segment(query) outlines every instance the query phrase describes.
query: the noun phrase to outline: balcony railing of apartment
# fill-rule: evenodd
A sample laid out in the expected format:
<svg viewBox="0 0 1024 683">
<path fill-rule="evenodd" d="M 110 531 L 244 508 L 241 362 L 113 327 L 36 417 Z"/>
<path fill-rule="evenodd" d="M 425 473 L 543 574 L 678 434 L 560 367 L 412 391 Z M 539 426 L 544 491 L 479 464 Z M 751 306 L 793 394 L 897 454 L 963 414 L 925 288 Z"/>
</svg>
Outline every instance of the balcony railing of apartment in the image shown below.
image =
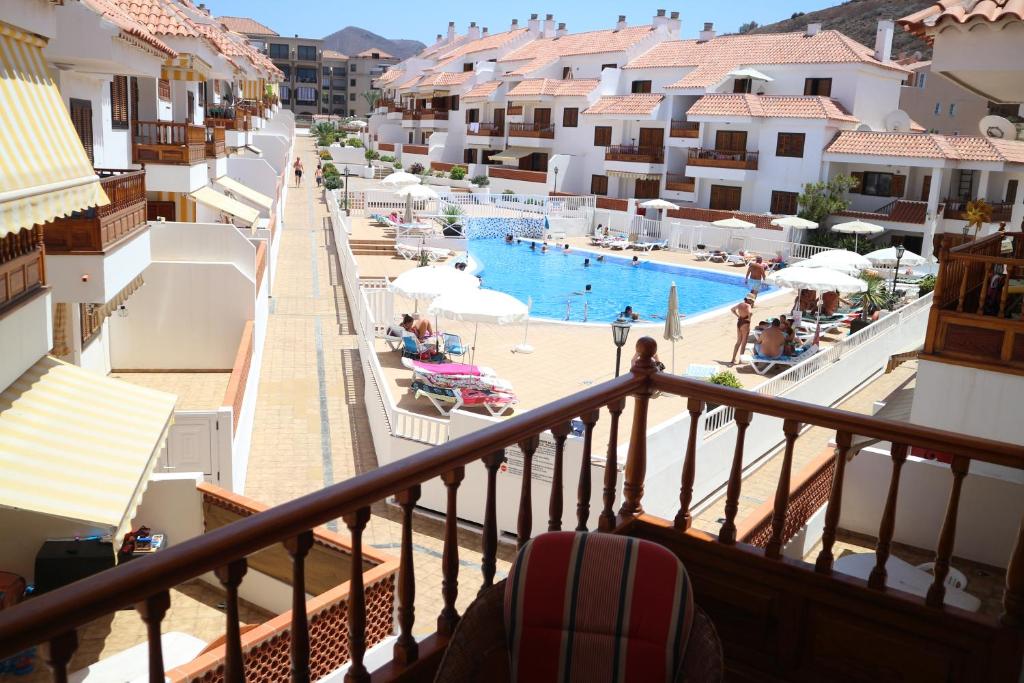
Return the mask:
<svg viewBox="0 0 1024 683">
<path fill-rule="evenodd" d="M 627 212 L 629 207 L 629 200 L 625 199 L 600 196 L 596 198 L 595 206 L 600 209 Z"/>
<path fill-rule="evenodd" d="M 547 183 L 547 172 L 543 171 L 538 171 L 526 170 L 496 166 L 487 166 L 487 173 L 490 178 L 513 180 L 528 182 Z"/>
<path fill-rule="evenodd" d="M 692 166 L 698 166 L 752 170 L 758 170 L 758 151 L 735 151 L 699 148 L 689 150 L 687 165 Z"/>
<path fill-rule="evenodd" d="M 1016 680 L 1020 676 L 1024 603 L 1024 527 L 1008 556 L 1002 620 L 943 606 L 964 480 L 973 461 L 1024 469 L 1024 447 L 733 389 L 659 372 L 655 364 L 656 341 L 640 338 L 630 373 L 164 549 L 153 557 L 124 564 L 0 611 L 0 658 L 42 642 L 55 681 L 66 681 L 68 663 L 77 648 L 76 628 L 114 611 L 135 605 L 147 627 L 150 681 L 161 681 L 165 670 L 159 639 L 170 588 L 212 570 L 225 587 L 224 681 L 244 681 L 244 658 L 238 618 L 239 588 L 247 571 L 247 556 L 282 543 L 293 558 L 290 654 L 292 681 L 309 681 L 309 670 L 325 655 L 312 648 L 306 609 L 304 561 L 311 530 L 335 518 L 343 520 L 351 538 L 351 576 L 346 613 L 351 660 L 346 681 L 371 681 L 365 658 L 368 640 L 367 591 L 363 578 L 364 534 L 374 505 L 393 498 L 400 508 L 401 531 L 395 643 L 392 660 L 373 673 L 373 680 L 430 680 L 460 618 L 455 604 L 459 596 L 459 490 L 467 466 L 482 465 L 486 474 L 480 542 L 482 586 L 495 585 L 498 542 L 498 476 L 508 447 L 521 449 L 523 472 L 517 501 L 501 500 L 516 516 L 517 543 L 520 548 L 540 529 L 555 531 L 565 527 L 638 537 L 663 545 L 684 562 L 696 602 L 710 616 L 723 642 L 727 671 L 746 680 L 862 680 L 881 666 L 892 678 L 967 681 Z M 893 539 L 902 465 L 911 446 L 953 453 L 945 518 L 937 532 L 934 578 L 924 599 L 886 586 L 886 567 Z M 836 538 L 843 507 L 845 469 L 855 435 L 891 443 L 892 469 L 878 535 L 874 569 L 867 580 L 833 573 Z M 797 496 L 791 485 L 794 451 L 806 426 L 834 432 L 836 445 L 820 549 L 813 565 L 783 557 L 787 523 Z M 690 423 L 688 438 L 680 447 L 679 508 L 672 521 L 643 514 L 648 404 L 659 393 L 685 397 Z M 762 549 L 738 539 L 745 431 L 755 414 L 778 418 L 783 449 L 770 522 Z M 701 416 L 708 403 L 733 406 L 737 431 L 720 529 L 717 536 L 692 528 Z M 434 616 L 413 613 L 417 581 L 414 563 L 413 523 L 422 485 L 439 478 L 447 491 L 443 528 L 441 607 L 432 636 L 414 639 L 415 620 Z M 575 520 L 563 520 L 564 446 L 576 417 L 585 425 Z M 550 430 L 555 442 L 547 521 L 533 523 L 533 475 L 541 434 Z M 610 422 L 600 508 L 591 511 L 593 432 L 603 413 Z M 619 419 L 630 397 L 635 403 L 619 498 Z"/>
<path fill-rule="evenodd" d="M 145 170 L 124 170 L 96 169 L 97 174 L 101 177 L 101 183 L 111 203 L 101 207 L 93 207 L 53 221 L 44 225 L 44 241 L 48 253 L 102 253 L 126 238 L 147 227 L 145 181 Z"/>
<path fill-rule="evenodd" d="M 632 145 L 614 145 L 606 148 L 605 157 L 605 161 L 613 161 L 657 164 L 664 163 L 664 148 L 656 147 L 647 147 Z"/>
<path fill-rule="evenodd" d="M 508 105 L 506 112 L 508 116 L 519 116 L 523 115 L 524 110 L 523 105 Z"/>
<path fill-rule="evenodd" d="M 997 233 L 975 241 L 969 241 L 942 254 L 924 350 L 925 357 L 1003 372 L 1011 372 L 1024 375 L 1024 322 L 1021 318 L 1021 300 L 1024 295 L 1024 233 Z M 1012 246 L 1009 254 L 1002 250 L 1004 238 L 1008 238 Z"/>
<path fill-rule="evenodd" d="M 406 154 L 425 155 L 429 154 L 429 147 L 426 145 L 420 145 L 404 144 L 402 147 L 402 152 Z"/>
<path fill-rule="evenodd" d="M 554 139 L 555 128 L 553 124 L 525 123 L 509 123 L 509 136 L 540 138 Z"/>
<path fill-rule="evenodd" d="M 670 124 L 670 137 L 677 138 L 695 138 L 699 137 L 700 123 L 681 120 L 672 120 Z"/>
<path fill-rule="evenodd" d="M 208 159 L 224 157 L 226 153 L 226 129 L 221 126 L 208 125 L 206 129 L 206 140 L 205 144 L 206 156 Z"/>
<path fill-rule="evenodd" d="M 467 134 L 470 135 L 497 137 L 504 135 L 504 128 L 499 124 L 488 122 L 467 123 Z"/>
<path fill-rule="evenodd" d="M 247 131 L 251 129 L 251 119 L 252 115 L 248 110 L 238 107 L 231 109 L 225 109 L 211 110 L 204 119 L 204 123 L 208 126 L 215 127 L 222 127 L 228 130 L 241 131 Z"/>
<path fill-rule="evenodd" d="M 403 111 L 403 120 L 448 120 L 449 113 L 447 110 L 429 109 L 407 109 Z"/>
<path fill-rule="evenodd" d="M 45 277 L 43 247 L 43 230 L 39 225 L 32 228 L 9 233 L 0 238 L 0 316 L 6 310 L 45 286 Z"/>
<path fill-rule="evenodd" d="M 695 192 L 695 178 L 682 174 L 668 173 L 666 176 L 666 183 L 665 188 L 670 191 L 691 192 Z"/>
<path fill-rule="evenodd" d="M 967 205 L 970 200 L 960 200 L 946 199 L 943 214 L 944 218 L 955 220 L 967 220 Z M 1011 221 L 1012 203 L 1003 203 L 992 203 L 988 204 L 992 213 L 991 222 L 995 223 Z"/>
<path fill-rule="evenodd" d="M 166 164 L 192 165 L 205 162 L 206 127 L 182 123 L 156 121 L 138 121 L 134 124 L 133 147 L 133 161 L 137 163 L 148 162 Z"/>
</svg>

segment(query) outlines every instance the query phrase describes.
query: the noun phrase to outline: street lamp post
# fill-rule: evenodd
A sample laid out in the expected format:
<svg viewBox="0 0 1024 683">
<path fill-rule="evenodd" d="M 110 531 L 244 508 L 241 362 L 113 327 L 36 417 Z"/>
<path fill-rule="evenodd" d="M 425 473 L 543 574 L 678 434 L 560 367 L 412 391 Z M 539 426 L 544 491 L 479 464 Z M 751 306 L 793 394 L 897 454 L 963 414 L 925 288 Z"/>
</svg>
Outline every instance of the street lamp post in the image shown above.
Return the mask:
<svg viewBox="0 0 1024 683">
<path fill-rule="evenodd" d="M 554 173 L 554 186 L 553 190 L 557 193 L 558 189 L 558 182 L 557 184 L 559 169 L 557 166 L 553 169 Z"/>
<path fill-rule="evenodd" d="M 900 262 L 904 255 L 905 251 L 905 247 L 901 244 L 896 246 L 896 265 L 893 278 L 892 289 L 892 294 L 895 295 Z"/>
<path fill-rule="evenodd" d="M 616 356 L 615 377 L 619 376 L 620 372 L 621 352 L 627 340 L 631 326 L 629 321 L 619 316 L 611 325 L 613 337 L 613 341 L 616 347 Z"/>
<path fill-rule="evenodd" d="M 348 193 L 349 195 L 349 178 L 350 174 L 349 167 L 346 165 L 344 168 L 344 204 L 346 217 L 350 215 Z"/>
</svg>

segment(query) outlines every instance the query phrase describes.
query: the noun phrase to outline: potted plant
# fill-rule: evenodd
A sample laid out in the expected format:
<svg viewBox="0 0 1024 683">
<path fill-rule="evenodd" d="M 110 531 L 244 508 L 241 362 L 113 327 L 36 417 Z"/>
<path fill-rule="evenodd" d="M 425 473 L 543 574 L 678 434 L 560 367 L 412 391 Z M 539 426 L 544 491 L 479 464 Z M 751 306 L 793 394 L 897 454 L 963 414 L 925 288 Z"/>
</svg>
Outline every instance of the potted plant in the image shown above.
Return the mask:
<svg viewBox="0 0 1024 683">
<path fill-rule="evenodd" d="M 465 178 L 467 171 L 464 167 L 460 166 L 454 166 L 451 170 L 449 176 L 453 180 L 457 180 L 461 181 Z"/>
<path fill-rule="evenodd" d="M 918 283 L 918 295 L 923 296 L 933 291 L 935 287 L 936 279 L 934 275 L 925 275 Z"/>
<path fill-rule="evenodd" d="M 445 237 L 463 237 L 463 227 L 461 222 L 464 215 L 463 211 L 460 206 L 453 204 L 447 204 L 442 211 L 441 220 L 443 225 L 442 232 Z"/>
<path fill-rule="evenodd" d="M 732 388 L 743 389 L 742 385 L 736 374 L 728 370 L 724 370 L 711 375 L 708 379 L 709 383 Z M 706 402 L 706 411 L 710 412 L 720 406 L 711 402 Z"/>
<path fill-rule="evenodd" d="M 860 318 L 852 321 L 850 327 L 851 334 L 860 330 L 870 324 L 870 318 L 872 311 L 885 309 L 889 307 L 893 299 L 887 282 L 876 273 L 865 271 L 859 276 L 867 283 L 867 289 L 863 292 L 855 293 L 851 298 L 852 303 L 862 306 L 862 314 Z"/>
</svg>

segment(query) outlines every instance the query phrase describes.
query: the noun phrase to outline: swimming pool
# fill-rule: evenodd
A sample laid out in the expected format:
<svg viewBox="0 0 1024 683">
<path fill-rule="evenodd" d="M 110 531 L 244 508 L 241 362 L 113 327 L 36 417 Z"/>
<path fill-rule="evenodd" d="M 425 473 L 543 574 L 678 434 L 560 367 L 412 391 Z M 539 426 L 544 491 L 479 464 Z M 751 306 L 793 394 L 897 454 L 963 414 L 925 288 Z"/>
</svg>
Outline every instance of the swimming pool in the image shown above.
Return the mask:
<svg viewBox="0 0 1024 683">
<path fill-rule="evenodd" d="M 507 293 L 525 302 L 532 297 L 531 317 L 583 322 L 585 312 L 587 322 L 612 322 L 628 304 L 645 320 L 655 322 L 662 319 L 666 310 L 670 285 L 675 281 L 679 297 L 680 312 L 690 316 L 724 306 L 738 303 L 749 290 L 743 283 L 742 271 L 737 268 L 737 275 L 649 262 L 648 258 L 657 258 L 657 253 L 637 254 L 642 262 L 638 267 L 630 266 L 633 252 L 625 252 L 625 256 L 606 254 L 603 262 L 597 262 L 595 252 L 573 250 L 567 253 L 553 247 L 546 253 L 530 249 L 527 241 L 517 244 L 506 244 L 502 239 L 475 239 L 468 242 L 469 254 L 477 265 L 485 287 Z M 590 258 L 590 267 L 583 266 L 585 258 Z M 585 294 L 588 283 L 592 290 Z"/>
</svg>

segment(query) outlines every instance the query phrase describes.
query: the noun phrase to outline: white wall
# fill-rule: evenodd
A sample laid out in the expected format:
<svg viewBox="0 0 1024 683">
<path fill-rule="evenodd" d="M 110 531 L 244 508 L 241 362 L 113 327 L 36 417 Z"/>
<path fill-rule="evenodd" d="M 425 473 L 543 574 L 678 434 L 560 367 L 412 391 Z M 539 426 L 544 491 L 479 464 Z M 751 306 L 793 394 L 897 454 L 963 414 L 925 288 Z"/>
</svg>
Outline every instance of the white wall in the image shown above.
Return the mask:
<svg viewBox="0 0 1024 683">
<path fill-rule="evenodd" d="M 192 165 L 179 165 L 150 163 L 146 163 L 146 191 L 152 191 L 191 193 L 208 184 L 208 168 L 205 162 Z"/>
<path fill-rule="evenodd" d="M 1017 375 L 931 361 L 921 360 L 918 365 L 917 378 L 911 422 L 1008 443 L 1024 444 L 1024 420 L 1010 419 L 1010 412 L 1024 406 L 1024 379 Z M 956 401 L 948 401 L 948 393 L 951 387 L 956 387 Z"/>
<path fill-rule="evenodd" d="M 270 277 L 264 277 L 256 299 L 253 332 L 253 352 L 245 386 L 242 405 L 233 437 L 230 481 L 231 491 L 244 492 L 251 445 L 262 366 L 262 360 L 266 338 L 269 312 L 269 299 Z"/>
<path fill-rule="evenodd" d="M 232 157 L 228 159 L 226 175 L 235 180 L 271 198 L 275 197 L 278 173 L 266 158 Z M 261 213 L 265 215 L 267 211 L 261 207 L 256 207 L 261 209 Z M 241 201 L 247 201 L 240 197 L 235 197 Z"/>
<path fill-rule="evenodd" d="M 92 120 L 94 151 L 94 168 L 125 169 L 131 167 L 131 141 L 128 129 L 115 131 L 112 127 L 110 93 L 110 84 L 113 76 L 86 74 L 70 71 L 58 72 L 60 78 L 59 86 L 65 105 L 70 108 L 70 99 L 81 99 L 90 101 L 92 106 Z"/>
<path fill-rule="evenodd" d="M 263 156 L 279 175 L 289 166 L 289 160 L 290 148 L 288 139 L 281 135 L 272 133 L 259 133 L 254 138 L 253 145 L 262 151 Z"/>
<path fill-rule="evenodd" d="M 47 283 L 52 287 L 55 302 L 96 303 L 106 303 L 142 272 L 150 264 L 150 230 L 142 230 L 128 240 L 120 243 L 114 249 L 102 254 L 48 254 L 46 258 L 47 272 Z M 83 276 L 89 276 L 84 282 Z"/>
<path fill-rule="evenodd" d="M 227 224 L 212 224 L 165 222 L 151 222 L 151 240 L 153 260 L 163 262 L 184 262 L 229 263 L 254 282 L 256 246 L 239 229 Z"/>
<path fill-rule="evenodd" d="M 43 543 L 48 539 L 112 533 L 109 527 L 95 527 L 85 522 L 50 516 L 28 510 L 0 508 L 0 545 L 3 549 L 3 570 L 15 573 L 23 577 L 31 584 L 34 580 L 34 564 L 35 558 Z"/>
<path fill-rule="evenodd" d="M 0 319 L 0 391 L 5 389 L 51 349 L 53 345 L 53 335 L 51 305 L 52 294 L 47 292 L 15 308 Z"/>
</svg>

